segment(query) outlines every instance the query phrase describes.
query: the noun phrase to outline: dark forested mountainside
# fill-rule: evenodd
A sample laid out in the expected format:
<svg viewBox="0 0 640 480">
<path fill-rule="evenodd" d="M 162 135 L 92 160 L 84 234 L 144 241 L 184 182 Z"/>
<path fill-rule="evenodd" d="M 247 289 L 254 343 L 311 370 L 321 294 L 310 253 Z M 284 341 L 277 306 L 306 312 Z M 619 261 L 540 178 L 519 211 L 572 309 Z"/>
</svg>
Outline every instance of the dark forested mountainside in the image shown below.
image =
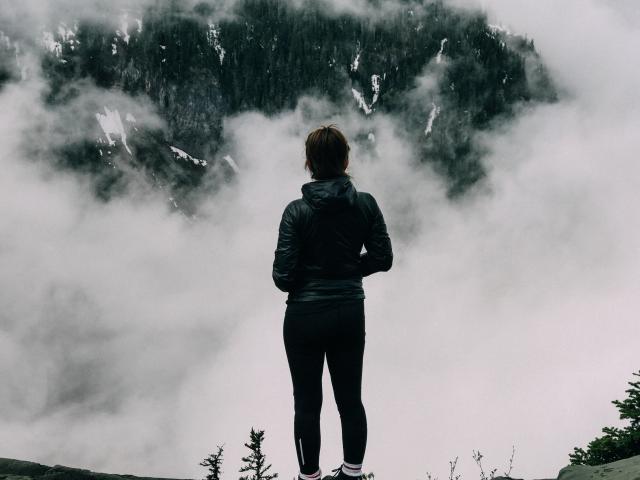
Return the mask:
<svg viewBox="0 0 640 480">
<path fill-rule="evenodd" d="M 42 68 L 50 88 L 46 101 L 52 108 L 72 101 L 80 93 L 79 82 L 89 80 L 102 89 L 115 89 L 134 96 L 144 95 L 152 100 L 169 126 L 165 130 L 135 127 L 135 118 L 122 119 L 117 111 L 96 112 L 108 140 L 84 140 L 63 145 L 55 154 L 62 164 L 90 174 L 95 180 L 98 194 L 108 197 L 122 188 L 122 157 L 130 168 L 138 169 L 172 192 L 173 198 L 183 198 L 198 188 L 207 169 L 218 169 L 224 179 L 236 175 L 234 160 L 220 161 L 223 132 L 223 117 L 252 108 L 269 114 L 292 108 L 302 94 L 320 95 L 346 108 L 358 109 L 364 118 L 382 112 L 397 117 L 422 162 L 429 163 L 449 181 L 449 194 L 460 194 L 484 176 L 481 154 L 473 139 L 474 132 L 491 127 L 491 122 L 514 114 L 523 103 L 555 100 L 555 91 L 531 40 L 514 35 L 500 27 L 489 25 L 484 14 L 451 9 L 440 1 L 407 5 L 384 17 L 373 19 L 347 14 L 326 13 L 323 2 L 309 1 L 295 8 L 286 0 L 238 0 L 231 15 L 219 18 L 207 2 L 188 9 L 179 1 L 161 1 L 140 11 L 121 11 L 116 18 L 103 21 L 70 18 L 42 33 Z M 15 45 L 5 31 L 0 39 L 0 83 L 20 77 L 15 71 Z M 436 88 L 422 88 L 417 80 L 427 69 L 437 78 Z M 113 139 L 120 130 L 129 132 L 126 144 Z"/>
</svg>

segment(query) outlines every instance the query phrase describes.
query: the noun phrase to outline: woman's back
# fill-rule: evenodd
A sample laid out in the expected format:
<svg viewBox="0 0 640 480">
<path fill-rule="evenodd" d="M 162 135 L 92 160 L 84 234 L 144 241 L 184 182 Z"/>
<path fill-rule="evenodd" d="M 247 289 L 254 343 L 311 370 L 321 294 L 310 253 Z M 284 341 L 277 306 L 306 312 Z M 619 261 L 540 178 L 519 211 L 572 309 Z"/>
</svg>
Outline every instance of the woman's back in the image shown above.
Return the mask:
<svg viewBox="0 0 640 480">
<path fill-rule="evenodd" d="M 373 196 L 365 192 L 358 192 L 351 182 L 347 174 L 307 183 L 302 186 L 302 198 L 290 202 L 283 213 L 273 267 L 273 279 L 277 287 L 289 293 L 287 303 L 313 300 L 347 298 L 358 299 L 365 298 L 362 286 L 362 277 L 378 271 L 386 271 L 391 268 L 393 256 L 391 244 L 382 214 Z M 363 244 L 367 252 L 361 255 Z"/>
</svg>

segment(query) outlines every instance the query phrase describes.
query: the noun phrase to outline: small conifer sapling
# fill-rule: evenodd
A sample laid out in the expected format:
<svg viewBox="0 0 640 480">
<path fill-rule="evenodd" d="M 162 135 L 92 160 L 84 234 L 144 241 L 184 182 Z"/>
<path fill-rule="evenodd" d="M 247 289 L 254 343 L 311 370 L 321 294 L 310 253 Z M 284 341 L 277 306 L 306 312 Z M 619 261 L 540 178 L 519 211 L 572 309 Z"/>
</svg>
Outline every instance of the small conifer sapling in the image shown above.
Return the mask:
<svg viewBox="0 0 640 480">
<path fill-rule="evenodd" d="M 209 472 L 204 480 L 220 480 L 222 471 L 221 468 L 223 453 L 223 446 L 217 446 L 217 453 L 211 454 L 200 463 L 200 465 L 208 468 Z"/>
<path fill-rule="evenodd" d="M 278 477 L 278 473 L 268 474 L 267 472 L 271 466 L 271 464 L 265 466 L 266 462 L 266 457 L 262 450 L 262 446 L 264 439 L 264 431 L 260 430 L 256 432 L 252 426 L 250 434 L 250 443 L 245 443 L 245 445 L 251 452 L 248 456 L 242 457 L 242 461 L 246 463 L 241 468 L 238 472 L 251 472 L 247 475 L 242 477 L 238 480 L 271 480 Z"/>
</svg>

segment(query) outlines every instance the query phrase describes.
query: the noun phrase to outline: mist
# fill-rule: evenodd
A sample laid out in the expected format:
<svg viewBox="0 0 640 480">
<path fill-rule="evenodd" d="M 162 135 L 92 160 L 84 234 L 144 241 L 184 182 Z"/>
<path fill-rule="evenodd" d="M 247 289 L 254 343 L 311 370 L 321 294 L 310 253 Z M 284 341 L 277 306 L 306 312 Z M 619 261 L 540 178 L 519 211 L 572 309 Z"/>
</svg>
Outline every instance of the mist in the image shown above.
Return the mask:
<svg viewBox="0 0 640 480">
<path fill-rule="evenodd" d="M 487 180 L 458 200 L 448 200 L 444 182 L 427 168 L 416 169 L 416 156 L 397 119 L 387 114 L 364 118 L 354 110 L 319 98 L 301 97 L 295 109 L 270 117 L 254 111 L 225 118 L 225 146 L 239 165 L 239 177 L 200 202 L 195 220 L 169 210 L 165 196 L 135 177 L 129 193 L 106 202 L 96 199 L 86 179 L 52 167 L 46 153 L 70 138 L 94 135 L 93 104 L 132 112 L 140 125 L 163 128 L 157 113 L 144 100 L 84 85 L 80 104 L 51 108 L 42 103 L 44 83 L 34 62 L 29 78 L 0 90 L 0 301 L 0 456 L 116 473 L 185 478 L 205 476 L 198 463 L 218 445 L 225 443 L 224 477 L 236 474 L 251 426 L 266 430 L 265 453 L 282 479 L 297 473 L 293 434 L 293 393 L 281 334 L 286 295 L 275 288 L 270 277 L 278 225 L 285 204 L 300 196 L 300 185 L 310 180 L 304 170 L 304 137 L 316 125 L 334 122 L 351 139 L 373 132 L 376 140 L 352 143 L 350 169 L 356 189 L 373 193 L 383 210 L 394 249 L 393 269 L 364 279 L 367 340 L 363 384 L 369 432 L 364 468 L 380 478 L 424 478 L 427 471 L 447 479 L 450 460 L 459 455 L 458 470 L 466 479 L 479 477 L 472 450 L 483 452 L 485 469 L 505 470 L 514 445 L 513 478 L 555 478 L 575 446 L 584 446 L 607 425 L 621 425 L 611 400 L 622 397 L 633 372 L 638 370 L 640 241 L 638 148 L 640 67 L 634 60 L 640 47 L 640 20 L 631 3 L 589 0 L 521 2 L 455 0 L 461 8 L 485 8 L 492 21 L 533 39 L 561 93 L 559 102 L 528 109 L 478 138 L 486 150 Z M 321 464 L 324 475 L 342 462 L 339 421 L 328 375 L 325 371 Z M 37 3 L 30 3 L 31 18 L 40 21 Z"/>
</svg>

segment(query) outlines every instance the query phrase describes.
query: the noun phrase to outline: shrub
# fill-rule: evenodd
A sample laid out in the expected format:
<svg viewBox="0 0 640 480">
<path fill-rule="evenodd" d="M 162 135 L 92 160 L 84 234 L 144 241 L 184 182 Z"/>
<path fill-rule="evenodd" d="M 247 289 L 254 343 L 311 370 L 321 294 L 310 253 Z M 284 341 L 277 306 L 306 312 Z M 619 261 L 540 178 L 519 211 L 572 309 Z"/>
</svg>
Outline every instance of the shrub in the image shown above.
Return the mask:
<svg viewBox="0 0 640 480">
<path fill-rule="evenodd" d="M 585 449 L 574 447 L 574 453 L 569 454 L 571 464 L 578 465 L 599 465 L 631 457 L 640 454 L 640 381 L 629 381 L 630 388 L 626 390 L 628 397 L 622 401 L 616 400 L 611 401 L 619 411 L 621 420 L 629 420 L 630 424 L 624 428 L 610 427 L 604 427 L 602 431 L 604 435 L 596 438 L 589 443 Z M 640 377 L 639 371 L 633 376 Z"/>
</svg>

